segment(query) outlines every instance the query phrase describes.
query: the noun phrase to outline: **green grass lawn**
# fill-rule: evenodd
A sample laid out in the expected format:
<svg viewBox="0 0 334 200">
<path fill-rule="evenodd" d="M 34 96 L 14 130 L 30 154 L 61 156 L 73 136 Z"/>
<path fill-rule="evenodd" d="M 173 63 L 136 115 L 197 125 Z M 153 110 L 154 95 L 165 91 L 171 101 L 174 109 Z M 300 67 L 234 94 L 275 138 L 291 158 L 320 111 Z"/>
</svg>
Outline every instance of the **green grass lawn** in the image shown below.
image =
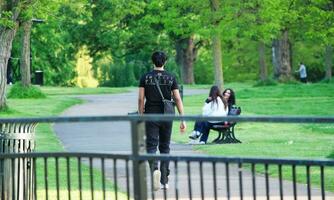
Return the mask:
<svg viewBox="0 0 334 200">
<path fill-rule="evenodd" d="M 7 103 L 9 108 L 6 112 L 0 112 L 0 118 L 15 117 L 25 117 L 56 116 L 62 113 L 66 109 L 77 104 L 83 103 L 83 101 L 73 97 L 72 94 L 107 94 L 125 92 L 129 90 L 129 88 L 95 88 L 97 89 L 87 88 L 83 89 L 77 88 L 45 87 L 41 87 L 42 91 L 47 94 L 47 98 L 43 99 L 7 99 Z M 65 150 L 61 142 L 54 133 L 52 128 L 52 124 L 46 123 L 38 125 L 36 129 L 36 147 L 35 151 L 40 152 L 61 152 Z M 71 167 L 70 174 L 71 180 L 70 182 L 72 199 L 78 199 L 79 195 L 77 159 L 72 157 L 69 161 Z M 60 159 L 59 162 L 60 199 L 68 199 L 67 186 L 67 174 L 66 159 Z M 55 159 L 48 159 L 48 179 L 49 199 L 56 199 L 56 186 Z M 38 199 L 46 199 L 44 178 L 44 160 L 38 159 L 36 163 L 37 165 L 37 190 Z M 82 184 L 84 199 L 90 198 L 89 170 L 88 166 L 82 164 Z M 93 171 L 94 176 L 94 180 L 93 182 L 95 190 L 94 194 L 96 199 L 102 199 L 101 171 L 95 168 Z M 114 187 L 111 181 L 106 180 L 106 187 L 107 197 L 114 197 Z M 125 193 L 118 192 L 118 199 L 126 199 Z"/>
<path fill-rule="evenodd" d="M 244 122 L 236 125 L 235 131 L 237 138 L 241 140 L 243 144 L 195 145 L 194 149 L 211 155 L 224 156 L 259 157 L 280 158 L 294 158 L 317 159 L 334 158 L 334 124 L 295 124 L 273 123 L 248 123 Z M 309 116 L 334 116 L 334 84 L 310 84 L 282 85 L 262 87 L 256 87 L 246 86 L 242 84 L 227 84 L 226 87 L 230 87 L 235 90 L 237 98 L 237 103 L 242 109 L 242 116 L 266 115 L 270 116 L 274 115 Z M 201 114 L 201 108 L 207 95 L 195 95 L 197 96 L 185 97 L 184 101 L 186 114 Z M 186 135 L 177 134 L 179 131 L 177 122 L 173 128 L 173 140 L 182 143 L 187 143 L 189 134 L 193 128 L 193 122 L 187 122 L 188 129 Z M 334 192 L 334 180 L 328 178 L 326 188 Z M 314 168 L 315 177 L 312 181 L 319 184 L 319 171 Z M 212 141 L 217 136 L 217 132 L 211 131 L 210 136 L 208 141 Z M 329 170 L 325 172 L 332 177 L 334 176 L 334 170 Z M 284 174 L 291 174 L 291 169 L 285 169 Z M 300 181 L 305 182 L 305 176 L 299 176 Z M 286 175 L 288 180 L 292 176 Z M 278 175 L 272 172 L 273 176 Z"/>
</svg>

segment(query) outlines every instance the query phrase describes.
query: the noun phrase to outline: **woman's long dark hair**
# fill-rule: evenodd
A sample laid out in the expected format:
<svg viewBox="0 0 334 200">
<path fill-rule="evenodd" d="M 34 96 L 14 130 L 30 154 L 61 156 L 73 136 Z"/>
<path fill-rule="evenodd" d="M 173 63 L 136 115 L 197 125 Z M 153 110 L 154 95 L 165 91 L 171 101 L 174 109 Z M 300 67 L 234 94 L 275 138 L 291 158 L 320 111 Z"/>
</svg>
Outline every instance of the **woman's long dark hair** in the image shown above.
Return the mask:
<svg viewBox="0 0 334 200">
<path fill-rule="evenodd" d="M 210 90 L 209 95 L 212 99 L 212 101 L 218 105 L 218 97 L 220 97 L 224 104 L 225 109 L 226 108 L 226 104 L 222 96 L 222 95 L 218 86 L 212 86 Z"/>
<path fill-rule="evenodd" d="M 223 92 L 222 95 L 224 96 L 225 93 L 228 89 L 230 92 L 230 96 L 227 102 L 229 108 L 233 105 L 237 104 L 236 103 L 236 100 L 234 91 L 230 88 L 226 88 Z"/>
</svg>

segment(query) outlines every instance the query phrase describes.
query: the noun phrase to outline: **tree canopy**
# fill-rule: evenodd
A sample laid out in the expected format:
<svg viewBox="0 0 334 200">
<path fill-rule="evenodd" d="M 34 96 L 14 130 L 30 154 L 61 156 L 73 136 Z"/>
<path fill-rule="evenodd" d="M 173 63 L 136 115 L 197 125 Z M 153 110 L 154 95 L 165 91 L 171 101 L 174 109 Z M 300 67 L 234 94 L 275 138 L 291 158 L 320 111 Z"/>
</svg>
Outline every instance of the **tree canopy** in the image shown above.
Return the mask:
<svg viewBox="0 0 334 200">
<path fill-rule="evenodd" d="M 224 73 L 215 78 L 226 81 L 267 80 L 272 78 L 284 81 L 293 79 L 299 62 L 305 62 L 310 76 L 310 81 L 319 81 L 325 78 L 331 80 L 332 74 L 334 35 L 334 3 L 330 0 L 245 0 L 241 1 L 227 0 L 223 1 L 209 0 L 188 1 L 178 0 L 89 0 L 70 1 L 66 0 L 47 1 L 34 1 L 7 0 L 1 2 L 0 33 L 2 40 L 1 56 L 9 52 L 12 59 L 9 59 L 14 80 L 18 81 L 24 78 L 19 69 L 20 62 L 25 60 L 21 57 L 24 32 L 24 22 L 32 22 L 30 35 L 32 64 L 31 71 L 39 69 L 44 71 L 46 85 L 72 85 L 76 74 L 75 67 L 77 51 L 86 47 L 92 59 L 94 74 L 101 86 L 122 86 L 137 85 L 140 75 L 151 68 L 150 54 L 155 50 L 165 50 L 169 57 L 167 69 L 175 73 L 180 82 L 191 84 L 213 84 L 215 75 L 220 68 Z M 1 65 L 4 70 L 1 75 L 4 81 L 7 64 L 6 58 Z M 43 19 L 43 23 L 34 23 L 32 19 Z M 8 40 L 8 33 L 12 34 L 13 40 Z"/>
</svg>

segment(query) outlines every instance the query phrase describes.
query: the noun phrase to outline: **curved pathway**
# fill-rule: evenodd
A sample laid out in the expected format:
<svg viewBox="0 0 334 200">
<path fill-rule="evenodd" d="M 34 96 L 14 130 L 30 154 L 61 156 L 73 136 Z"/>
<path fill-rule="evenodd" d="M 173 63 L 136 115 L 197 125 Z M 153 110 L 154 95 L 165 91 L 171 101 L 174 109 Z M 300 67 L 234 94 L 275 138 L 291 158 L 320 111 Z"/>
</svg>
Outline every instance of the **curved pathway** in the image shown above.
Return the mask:
<svg viewBox="0 0 334 200">
<path fill-rule="evenodd" d="M 66 150 L 72 152 L 92 152 L 115 153 L 131 153 L 131 134 L 129 122 L 92 122 L 90 123 L 58 123 L 54 125 L 54 130 L 62 142 Z M 104 95 L 83 95 L 77 97 L 86 101 L 84 104 L 74 106 L 65 111 L 62 116 L 81 116 L 124 115 L 137 109 L 137 89 L 128 93 Z M 178 189 L 179 195 L 179 199 L 189 199 L 188 184 L 186 164 L 182 162 L 179 167 Z M 213 185 L 212 176 L 212 165 L 203 165 L 204 169 L 204 177 L 205 199 L 212 199 L 214 194 L 212 190 Z M 217 185 L 218 200 L 226 196 L 225 173 L 225 169 L 223 165 L 217 165 Z M 192 166 L 191 179 L 192 177 L 192 195 L 193 199 L 201 199 L 198 165 Z M 236 166 L 230 166 L 230 181 L 231 195 L 233 198 L 239 196 L 239 183 L 238 170 Z M 194 155 L 191 145 L 181 144 L 171 144 L 171 154 L 180 155 Z M 252 199 L 251 174 L 248 170 L 243 170 L 243 177 L 244 185 L 243 187 L 245 199 Z M 265 178 L 261 175 L 257 175 L 257 199 L 265 199 Z M 124 165 L 117 165 L 119 186 L 124 192 L 126 187 L 125 170 Z M 271 199 L 279 199 L 278 180 L 270 177 L 270 189 Z M 289 181 L 283 181 L 284 194 L 287 195 L 284 199 L 292 199 L 292 183 Z M 306 198 L 307 190 L 305 185 L 297 184 L 297 190 L 301 200 Z M 185 95 L 202 94 L 208 93 L 206 89 L 196 90 L 187 89 Z M 313 200 L 321 197 L 319 189 L 312 189 Z M 175 182 L 173 165 L 171 165 L 171 176 L 170 183 L 172 186 Z M 168 196 L 175 200 L 175 188 L 168 190 Z M 155 193 L 157 198 L 162 198 L 164 194 L 160 191 Z M 106 171 L 112 171 L 112 166 L 106 166 Z M 112 172 L 107 177 L 112 178 Z M 191 127 L 188 127 L 188 132 L 190 132 Z"/>
</svg>

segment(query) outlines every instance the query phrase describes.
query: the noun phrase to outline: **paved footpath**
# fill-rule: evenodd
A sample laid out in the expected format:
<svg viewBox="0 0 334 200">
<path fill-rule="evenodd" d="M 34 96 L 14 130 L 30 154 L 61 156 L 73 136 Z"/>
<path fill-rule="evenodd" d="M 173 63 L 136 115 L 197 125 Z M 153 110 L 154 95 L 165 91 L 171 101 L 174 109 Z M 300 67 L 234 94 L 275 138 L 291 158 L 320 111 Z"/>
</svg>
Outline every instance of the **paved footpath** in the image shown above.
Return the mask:
<svg viewBox="0 0 334 200">
<path fill-rule="evenodd" d="M 131 134 L 129 122 L 94 122 L 90 123 L 58 123 L 54 125 L 54 130 L 62 142 L 66 150 L 70 152 L 96 152 L 125 154 L 131 152 Z M 83 95 L 77 97 L 86 101 L 84 104 L 74 106 L 65 111 L 62 116 L 81 116 L 124 115 L 137 109 L 137 91 L 134 90 L 128 93 L 104 95 Z M 176 182 L 175 177 L 174 163 L 171 163 L 170 188 L 166 194 L 168 199 L 175 199 L 176 187 L 179 199 L 189 199 L 187 168 L 186 163 L 179 163 L 178 170 L 178 178 Z M 212 165 L 203 164 L 204 178 L 204 191 L 205 199 L 213 199 L 214 196 L 213 187 Z M 201 195 L 199 169 L 199 165 L 195 163 L 191 165 L 191 177 L 192 199 L 201 199 Z M 226 196 L 226 181 L 225 166 L 217 164 L 217 191 L 218 199 L 224 199 Z M 231 197 L 239 199 L 239 185 L 238 168 L 233 165 L 230 168 L 230 185 Z M 191 145 L 171 143 L 171 154 L 178 155 L 195 155 L 200 153 L 193 151 Z M 247 170 L 243 170 L 243 191 L 244 199 L 252 199 L 252 180 L 251 173 Z M 125 165 L 121 162 L 117 162 L 117 183 L 121 190 L 126 191 Z M 256 175 L 257 188 L 256 193 L 258 199 L 266 199 L 265 178 L 261 175 Z M 271 199 L 279 199 L 278 179 L 270 178 L 270 189 Z M 292 186 L 292 182 L 288 181 L 283 181 L 284 199 L 293 199 Z M 297 184 L 297 188 L 299 199 L 307 199 L 307 186 L 302 184 Z M 186 90 L 185 95 L 202 94 L 207 93 L 207 90 L 190 90 Z M 312 187 L 312 199 L 321 199 L 320 190 Z M 113 180 L 113 173 L 107 173 L 112 172 L 113 164 L 107 164 L 106 169 L 107 177 Z M 154 193 L 156 199 L 163 199 L 163 192 L 160 191 Z M 329 199 L 334 200 L 334 194 L 327 194 Z M 188 134 L 193 127 L 188 127 Z M 98 162 L 93 165 L 99 168 Z M 153 192 L 149 192 L 150 198 Z M 130 192 L 133 192 L 131 185 Z M 187 133 L 184 137 L 188 137 Z"/>
</svg>

